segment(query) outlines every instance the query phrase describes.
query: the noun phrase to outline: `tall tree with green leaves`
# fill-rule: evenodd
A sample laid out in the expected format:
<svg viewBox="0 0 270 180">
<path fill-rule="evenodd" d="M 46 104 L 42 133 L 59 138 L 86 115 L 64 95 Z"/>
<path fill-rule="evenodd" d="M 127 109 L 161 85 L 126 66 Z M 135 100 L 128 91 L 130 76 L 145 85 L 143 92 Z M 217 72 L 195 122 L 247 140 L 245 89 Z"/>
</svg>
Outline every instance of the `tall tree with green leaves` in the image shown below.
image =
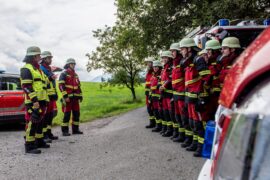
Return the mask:
<svg viewBox="0 0 270 180">
<path fill-rule="evenodd" d="M 269 18 L 269 13 L 265 9 L 270 8 L 270 4 L 269 0 L 181 0 L 114 0 L 117 7 L 117 20 L 115 26 L 96 30 L 94 32 L 94 36 L 99 40 L 100 44 L 95 51 L 87 54 L 89 58 L 89 62 L 87 66 L 89 70 L 101 68 L 114 76 L 110 83 L 123 84 L 131 90 L 134 99 L 136 99 L 135 86 L 139 84 L 139 73 L 143 67 L 143 59 L 148 56 L 157 56 L 160 51 L 168 49 L 171 43 L 180 41 L 185 35 L 189 31 L 198 26 L 210 26 L 220 19 L 225 18 L 233 20 L 236 19 L 244 19 Z"/>
<path fill-rule="evenodd" d="M 246 19 L 269 18 L 269 13 L 265 10 L 270 8 L 270 0 L 191 0 L 135 0 L 119 0 L 121 9 L 125 12 L 125 14 L 131 13 L 135 10 L 139 9 L 141 12 L 137 16 L 138 26 L 140 27 L 144 41 L 147 45 L 147 50 L 150 55 L 155 55 L 159 50 L 168 48 L 171 43 L 181 40 L 185 35 L 188 32 L 194 28 L 200 26 L 210 26 L 216 23 L 219 19 L 226 18 L 231 20 L 240 19 Z"/>
<path fill-rule="evenodd" d="M 118 9 L 117 16 L 117 21 L 115 27 L 105 27 L 105 29 L 100 29 L 93 31 L 94 37 L 98 39 L 100 43 L 96 50 L 92 52 L 87 54 L 89 61 L 87 65 L 88 72 L 94 69 L 103 69 L 106 73 L 112 74 L 112 79 L 108 82 L 112 84 L 125 85 L 131 92 L 134 101 L 137 97 L 136 96 L 135 87 L 140 84 L 140 79 L 139 75 L 143 68 L 143 59 L 146 55 L 145 44 L 141 40 L 141 34 L 140 29 L 137 28 L 136 17 L 135 19 L 134 13 L 128 15 L 124 18 L 122 18 L 121 14 L 121 9 Z"/>
</svg>

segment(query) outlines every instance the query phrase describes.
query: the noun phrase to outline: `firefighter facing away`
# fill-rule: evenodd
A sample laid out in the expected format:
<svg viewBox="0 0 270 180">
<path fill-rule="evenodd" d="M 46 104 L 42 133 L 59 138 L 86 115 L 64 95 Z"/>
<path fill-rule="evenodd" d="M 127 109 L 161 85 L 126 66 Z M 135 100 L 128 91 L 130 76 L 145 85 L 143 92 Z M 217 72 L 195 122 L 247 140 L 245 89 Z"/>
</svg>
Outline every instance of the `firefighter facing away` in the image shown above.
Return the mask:
<svg viewBox="0 0 270 180">
<path fill-rule="evenodd" d="M 174 129 L 174 134 L 172 138 L 174 142 L 183 142 L 185 139 L 185 131 L 184 127 L 182 123 L 181 116 L 184 118 L 184 110 L 185 102 L 184 104 L 185 94 L 184 71 L 183 66 L 182 68 L 180 64 L 182 57 L 180 54 L 180 48 L 179 43 L 172 43 L 170 47 L 170 51 L 172 52 L 173 58 L 172 82 L 173 94 L 174 106 L 175 116 Z"/>
<path fill-rule="evenodd" d="M 39 47 L 32 46 L 34 47 L 28 47 L 26 55 L 23 61 L 26 63 L 20 70 L 20 75 L 22 88 L 24 92 L 25 97 L 26 115 L 26 122 L 25 147 L 25 152 L 33 154 L 39 154 L 42 152 L 38 148 L 49 148 L 50 146 L 44 141 L 43 136 L 42 129 L 44 117 L 48 101 L 47 88 L 47 80 L 45 74 L 41 70 L 39 64 L 41 51 Z"/>
<path fill-rule="evenodd" d="M 82 94 L 81 87 L 78 75 L 76 74 L 75 69 L 76 62 L 73 58 L 68 58 L 64 67 L 65 71 L 61 73 L 59 80 L 59 88 L 61 92 L 63 97 L 62 100 L 62 110 L 64 114 L 63 122 L 61 127 L 63 136 L 70 136 L 69 129 L 69 123 L 71 116 L 71 112 L 72 114 L 72 134 L 83 134 L 83 133 L 79 128 L 80 111 L 80 107 L 79 102 L 82 102 L 83 99 Z"/>
<path fill-rule="evenodd" d="M 48 140 L 56 140 L 59 138 L 58 137 L 53 135 L 51 130 L 52 126 L 52 122 L 54 117 L 54 105 L 55 105 L 58 98 L 56 90 L 56 84 L 55 80 L 57 77 L 52 71 L 51 67 L 49 66 L 51 65 L 53 56 L 52 56 L 51 52 L 47 51 L 45 51 L 41 53 L 41 63 L 40 67 L 41 69 L 47 77 L 48 79 L 48 87 L 47 91 L 49 98 L 49 102 L 47 106 L 47 110 L 45 116 L 43 125 L 43 129 L 44 139 L 48 141 L 49 142 Z"/>
<path fill-rule="evenodd" d="M 161 81 L 160 73 L 161 75 L 162 66 L 161 62 L 158 60 L 154 61 L 153 62 L 153 67 L 154 73 L 151 79 L 150 80 L 150 92 L 149 99 L 151 102 L 152 107 L 155 118 L 156 124 L 155 128 L 151 131 L 154 132 L 160 132 L 162 129 L 162 123 L 163 115 L 162 108 L 160 102 L 160 93 L 159 88 L 161 84 L 160 79 Z"/>
<path fill-rule="evenodd" d="M 145 59 L 145 61 L 147 68 L 145 79 L 145 93 L 146 101 L 147 111 L 149 115 L 149 125 L 146 126 L 146 128 L 154 128 L 156 124 L 155 118 L 152 107 L 151 102 L 149 99 L 150 87 L 150 81 L 154 73 L 153 70 L 153 63 L 154 59 L 153 57 L 149 57 Z"/>
<path fill-rule="evenodd" d="M 174 111 L 174 106 L 173 101 L 171 101 L 173 96 L 172 85 L 172 65 L 173 57 L 171 51 L 163 51 L 161 54 L 162 61 L 164 62 L 164 67 L 161 73 L 161 84 L 160 89 L 161 93 L 161 97 L 163 112 L 164 120 L 162 124 L 162 128 L 161 135 L 165 137 L 169 137 L 173 135 L 173 122 L 175 122 Z"/>
</svg>

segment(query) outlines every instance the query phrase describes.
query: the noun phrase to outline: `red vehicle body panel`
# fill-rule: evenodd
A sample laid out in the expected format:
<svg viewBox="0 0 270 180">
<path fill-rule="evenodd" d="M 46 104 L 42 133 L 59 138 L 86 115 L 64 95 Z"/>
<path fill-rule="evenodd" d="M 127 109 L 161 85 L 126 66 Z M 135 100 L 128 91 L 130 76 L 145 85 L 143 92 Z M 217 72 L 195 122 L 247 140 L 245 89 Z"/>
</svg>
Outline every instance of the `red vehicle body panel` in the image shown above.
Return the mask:
<svg viewBox="0 0 270 180">
<path fill-rule="evenodd" d="M 2 96 L 0 106 L 0 116 L 14 115 L 23 114 L 24 114 L 24 108 L 25 108 L 24 104 L 24 100 L 23 91 L 3 91 L 5 92 L 1 92 Z"/>
<path fill-rule="evenodd" d="M 270 59 L 269 55 L 270 49 L 270 27 L 269 27 L 263 31 L 241 55 L 237 60 L 237 61 L 233 66 L 225 79 L 224 86 L 221 93 L 219 101 L 220 104 L 230 109 L 235 100 L 249 83 L 249 82 L 253 80 L 260 75 L 270 70 Z"/>
<path fill-rule="evenodd" d="M 12 74 L 0 73 L 0 123 L 8 123 L 17 122 L 24 123 L 25 121 L 25 113 L 24 96 L 23 91 L 20 86 L 20 82 L 19 75 L 15 74 Z"/>
</svg>

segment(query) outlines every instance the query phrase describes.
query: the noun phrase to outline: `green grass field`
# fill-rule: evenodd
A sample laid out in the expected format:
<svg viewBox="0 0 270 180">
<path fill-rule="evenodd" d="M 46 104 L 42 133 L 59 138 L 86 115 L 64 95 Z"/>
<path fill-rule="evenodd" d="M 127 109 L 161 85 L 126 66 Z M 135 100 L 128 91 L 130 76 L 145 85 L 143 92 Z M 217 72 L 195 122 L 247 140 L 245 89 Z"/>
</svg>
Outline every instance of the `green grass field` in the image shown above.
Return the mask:
<svg viewBox="0 0 270 180">
<path fill-rule="evenodd" d="M 117 87 L 113 87 L 109 86 L 100 88 L 101 83 L 83 82 L 82 81 L 83 101 L 80 105 L 81 107 L 81 113 L 80 122 L 87 122 L 99 118 L 107 117 L 119 114 L 139 107 L 143 107 L 145 103 L 144 96 L 144 87 L 142 86 L 136 88 L 136 95 L 138 100 L 135 102 L 133 102 L 130 90 L 126 88 Z M 58 114 L 54 121 L 54 125 L 60 125 L 62 121 L 63 115 L 61 108 L 61 104 L 59 99 L 57 103 L 58 109 Z"/>
</svg>

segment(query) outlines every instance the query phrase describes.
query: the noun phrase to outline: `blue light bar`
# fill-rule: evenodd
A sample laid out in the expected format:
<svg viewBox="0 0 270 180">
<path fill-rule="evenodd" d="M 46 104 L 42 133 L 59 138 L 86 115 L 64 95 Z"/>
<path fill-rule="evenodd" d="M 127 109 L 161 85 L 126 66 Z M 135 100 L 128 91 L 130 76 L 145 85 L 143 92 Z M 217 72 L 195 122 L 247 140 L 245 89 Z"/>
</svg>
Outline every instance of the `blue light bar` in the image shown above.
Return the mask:
<svg viewBox="0 0 270 180">
<path fill-rule="evenodd" d="M 263 22 L 265 26 L 269 26 L 270 24 L 270 19 L 265 19 Z"/>
<path fill-rule="evenodd" d="M 230 24 L 228 19 L 220 19 L 219 22 L 219 26 L 229 26 L 229 24 Z"/>
</svg>

